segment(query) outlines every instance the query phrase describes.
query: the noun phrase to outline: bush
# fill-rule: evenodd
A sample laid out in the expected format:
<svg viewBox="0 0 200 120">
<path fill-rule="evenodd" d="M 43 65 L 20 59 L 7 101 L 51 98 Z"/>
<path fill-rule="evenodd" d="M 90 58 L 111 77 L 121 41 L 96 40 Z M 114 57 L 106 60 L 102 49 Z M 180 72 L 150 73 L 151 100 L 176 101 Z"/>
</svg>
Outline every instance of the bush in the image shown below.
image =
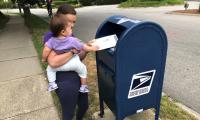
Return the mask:
<svg viewBox="0 0 200 120">
<path fill-rule="evenodd" d="M 182 0 L 166 0 L 167 4 L 172 5 L 179 4 L 183 4 L 185 2 Z"/>
<path fill-rule="evenodd" d="M 80 2 L 83 6 L 96 5 L 107 5 L 114 4 L 118 4 L 127 0 L 79 0 Z"/>
<path fill-rule="evenodd" d="M 118 4 L 127 0 L 97 0 L 94 2 L 98 5 L 105 5 L 114 4 Z"/>
<path fill-rule="evenodd" d="M 60 1 L 55 0 L 57 1 L 53 1 L 53 3 L 55 6 L 59 6 L 63 4 L 73 4 L 73 5 L 77 4 L 77 1 L 66 1 L 58 0 Z"/>
<path fill-rule="evenodd" d="M 80 4 L 84 6 L 89 6 L 95 3 L 95 0 L 79 0 Z"/>
<path fill-rule="evenodd" d="M 166 2 L 160 1 L 153 1 L 139 2 L 141 1 L 136 2 L 132 2 L 128 1 L 129 2 L 122 2 L 124 3 L 120 4 L 120 7 L 149 7 L 149 6 L 153 7 L 166 5 Z"/>
<path fill-rule="evenodd" d="M 179 4 L 183 4 L 185 2 L 182 0 L 155 0 L 151 1 L 143 0 L 128 0 L 128 1 L 121 3 L 119 7 L 154 7 L 158 6 L 171 5 Z"/>
</svg>

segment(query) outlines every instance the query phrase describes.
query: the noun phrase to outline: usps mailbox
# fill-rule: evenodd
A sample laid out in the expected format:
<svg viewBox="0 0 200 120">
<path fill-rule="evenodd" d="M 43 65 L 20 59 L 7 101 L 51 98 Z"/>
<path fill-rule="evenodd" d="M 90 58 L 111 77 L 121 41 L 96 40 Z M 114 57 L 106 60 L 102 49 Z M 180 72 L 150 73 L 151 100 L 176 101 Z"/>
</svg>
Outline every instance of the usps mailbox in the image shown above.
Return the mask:
<svg viewBox="0 0 200 120">
<path fill-rule="evenodd" d="M 107 103 L 106 104 L 116 117 L 116 120 L 121 120 L 128 116 L 151 108 L 155 108 L 155 119 L 157 120 L 159 118 L 160 104 L 163 82 L 167 51 L 167 38 L 165 33 L 163 29 L 158 24 L 151 22 L 135 20 L 131 19 L 121 16 L 112 16 L 107 19 L 102 23 L 98 29 L 96 34 L 96 38 L 98 38 L 109 35 L 116 34 L 118 38 L 117 43 L 115 47 L 100 51 L 96 52 L 97 71 L 98 79 L 99 92 L 100 104 L 100 116 L 103 117 L 104 111 L 103 102 Z"/>
</svg>

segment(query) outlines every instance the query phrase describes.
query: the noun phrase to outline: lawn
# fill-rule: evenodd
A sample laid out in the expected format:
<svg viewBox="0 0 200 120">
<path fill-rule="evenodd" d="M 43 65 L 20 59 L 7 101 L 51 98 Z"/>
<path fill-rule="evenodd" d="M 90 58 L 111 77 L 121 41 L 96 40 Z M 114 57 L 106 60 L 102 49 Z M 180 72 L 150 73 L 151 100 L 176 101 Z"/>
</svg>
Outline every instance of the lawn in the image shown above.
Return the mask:
<svg viewBox="0 0 200 120">
<path fill-rule="evenodd" d="M 123 2 L 118 6 L 123 8 L 132 7 L 156 7 L 170 5 L 175 5 L 182 4 L 185 2 L 182 0 L 153 0 L 149 1 L 145 0 L 128 0 L 125 2 Z"/>
</svg>

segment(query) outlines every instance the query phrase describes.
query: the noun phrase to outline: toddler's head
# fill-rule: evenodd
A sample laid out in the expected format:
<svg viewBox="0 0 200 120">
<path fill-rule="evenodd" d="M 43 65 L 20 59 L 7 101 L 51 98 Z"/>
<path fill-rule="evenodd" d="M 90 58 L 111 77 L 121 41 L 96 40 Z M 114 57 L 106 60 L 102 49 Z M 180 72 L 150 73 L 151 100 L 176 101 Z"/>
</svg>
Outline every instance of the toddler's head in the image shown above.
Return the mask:
<svg viewBox="0 0 200 120">
<path fill-rule="evenodd" d="M 69 26 L 67 21 L 66 23 L 66 19 L 65 21 L 62 16 L 58 14 L 55 14 L 52 18 L 50 22 L 50 29 L 53 34 L 54 37 L 63 37 L 61 36 L 65 37 L 68 36 L 72 34 L 72 29 L 70 25 Z"/>
</svg>

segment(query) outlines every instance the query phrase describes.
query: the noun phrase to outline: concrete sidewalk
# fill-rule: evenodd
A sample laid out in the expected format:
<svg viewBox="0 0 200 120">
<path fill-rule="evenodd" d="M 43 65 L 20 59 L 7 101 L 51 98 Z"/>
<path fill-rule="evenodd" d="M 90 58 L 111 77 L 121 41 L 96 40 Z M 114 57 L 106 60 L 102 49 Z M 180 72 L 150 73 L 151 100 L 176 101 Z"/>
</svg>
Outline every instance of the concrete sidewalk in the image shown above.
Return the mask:
<svg viewBox="0 0 200 120">
<path fill-rule="evenodd" d="M 37 54 L 32 42 L 30 34 L 28 30 L 24 25 L 24 21 L 20 16 L 12 15 L 9 21 L 4 29 L 0 31 L 0 79 L 0 120 L 59 120 L 58 114 L 53 102 L 52 96 L 47 90 L 47 83 L 44 76 L 42 72 L 43 72 L 40 65 L 38 61 Z"/>
</svg>

